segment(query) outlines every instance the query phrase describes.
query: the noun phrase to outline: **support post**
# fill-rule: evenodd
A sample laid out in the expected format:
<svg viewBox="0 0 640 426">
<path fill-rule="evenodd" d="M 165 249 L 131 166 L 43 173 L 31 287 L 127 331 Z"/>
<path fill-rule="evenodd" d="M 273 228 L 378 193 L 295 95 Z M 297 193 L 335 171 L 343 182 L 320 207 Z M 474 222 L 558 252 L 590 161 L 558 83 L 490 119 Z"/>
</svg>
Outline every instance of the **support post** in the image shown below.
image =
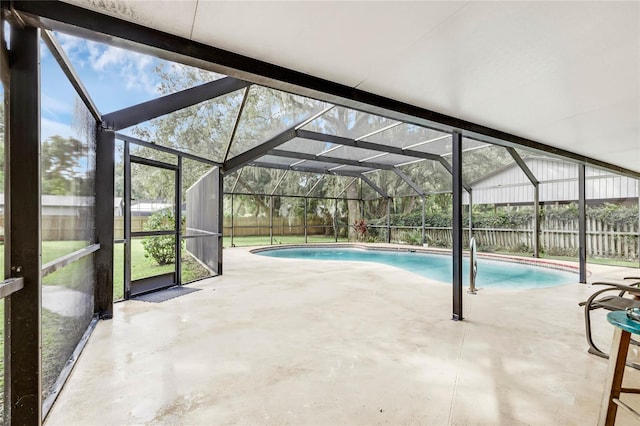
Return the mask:
<svg viewBox="0 0 640 426">
<path fill-rule="evenodd" d="M 124 297 L 126 301 L 131 298 L 131 247 L 132 243 L 131 236 L 131 169 L 130 148 L 130 144 L 128 141 L 124 141 L 124 151 L 123 155 L 124 167 L 124 201 L 123 205 L 124 209 L 124 217 L 123 221 L 124 225 L 124 237 L 125 241 L 124 252 Z"/>
<path fill-rule="evenodd" d="M 463 319 L 463 296 L 462 267 L 463 251 L 462 236 L 463 230 L 462 217 L 462 136 L 459 132 L 452 133 L 452 167 L 453 171 L 452 178 L 452 189 L 453 193 L 452 206 L 452 231 L 453 253 L 453 314 L 452 319 L 458 321 Z"/>
<path fill-rule="evenodd" d="M 175 263 L 175 284 L 179 286 L 182 285 L 181 268 L 181 259 L 182 215 L 182 163 L 182 156 L 177 156 L 177 169 L 175 173 L 175 206 Z"/>
<path fill-rule="evenodd" d="M 361 178 L 361 188 L 359 197 L 360 197 L 359 201 L 360 215 L 360 219 L 364 221 L 366 216 L 365 215 L 365 207 L 362 190 L 363 182 Z M 366 220 L 365 223 L 366 225 Z"/>
<path fill-rule="evenodd" d="M 338 242 L 338 222 L 337 218 L 338 212 L 338 198 L 334 199 L 334 211 L 333 220 L 334 234 L 335 242 Z"/>
<path fill-rule="evenodd" d="M 472 192 L 470 189 L 468 192 L 469 205 L 468 208 L 468 215 L 469 213 L 468 222 L 468 231 L 469 241 L 470 243 L 473 236 L 472 225 Z"/>
<path fill-rule="evenodd" d="M 307 210 L 307 199 L 306 197 L 303 199 L 304 203 L 304 240 L 305 244 L 308 243 L 308 234 L 307 227 L 308 223 Z"/>
<path fill-rule="evenodd" d="M 424 194 L 422 196 L 422 237 L 421 239 L 423 247 L 426 242 L 426 231 L 425 227 L 426 221 L 426 198 Z"/>
<path fill-rule="evenodd" d="M 231 197 L 231 215 L 230 222 L 231 226 L 230 233 L 230 247 L 234 247 L 234 195 L 232 192 Z"/>
<path fill-rule="evenodd" d="M 115 133 L 104 129 L 99 122 L 96 127 L 96 168 L 95 185 L 96 243 L 100 244 L 100 249 L 94 254 L 94 261 L 96 277 L 96 284 L 94 296 L 94 309 L 100 319 L 108 319 L 113 317 L 113 294 L 114 288 L 113 275 L 114 253 L 114 178 L 115 156 Z"/>
<path fill-rule="evenodd" d="M 269 220 L 270 243 L 270 245 L 273 245 L 273 210 L 274 206 L 273 199 L 273 195 L 268 196 L 270 201 L 269 205 L 270 209 Z"/>
<path fill-rule="evenodd" d="M 539 259 L 540 255 L 540 216 L 539 193 L 539 183 L 534 186 L 534 234 L 533 238 L 534 252 L 534 257 Z"/>
<path fill-rule="evenodd" d="M 579 198 L 578 202 L 579 206 L 579 267 L 580 283 L 587 283 L 586 275 L 587 277 L 586 264 L 586 196 L 585 165 L 581 163 L 578 167 L 578 172 Z"/>
<path fill-rule="evenodd" d="M 390 218 L 391 210 L 391 205 L 393 198 L 389 197 L 387 200 L 387 243 L 391 243 L 391 222 Z"/>
<path fill-rule="evenodd" d="M 224 175 L 222 167 L 218 167 L 218 185 L 217 192 L 216 196 L 218 200 L 218 209 L 217 213 L 218 231 L 217 256 L 218 257 L 217 262 L 218 267 L 217 271 L 218 275 L 223 275 L 223 248 L 224 214 Z"/>
<path fill-rule="evenodd" d="M 539 246 L 540 248 L 539 239 L 540 230 L 539 223 L 539 182 L 535 175 L 523 159 L 513 147 L 506 147 L 506 149 L 516 163 L 532 184 L 534 188 L 534 210 L 535 214 L 534 219 L 534 225 L 532 242 L 534 254 L 535 259 L 539 257 Z"/>
<path fill-rule="evenodd" d="M 10 277 L 23 277 L 24 288 L 5 299 L 5 357 L 9 359 L 5 365 L 5 410 L 9 410 L 10 424 L 40 425 L 42 421 L 41 354 L 41 213 L 40 187 L 41 183 L 40 168 L 40 103 L 39 30 L 35 28 L 11 26 L 11 52 L 9 116 L 9 136 L 5 154 L 6 162 L 5 178 L 7 195 L 5 216 L 8 220 L 9 240 L 5 250 L 10 262 Z"/>
</svg>

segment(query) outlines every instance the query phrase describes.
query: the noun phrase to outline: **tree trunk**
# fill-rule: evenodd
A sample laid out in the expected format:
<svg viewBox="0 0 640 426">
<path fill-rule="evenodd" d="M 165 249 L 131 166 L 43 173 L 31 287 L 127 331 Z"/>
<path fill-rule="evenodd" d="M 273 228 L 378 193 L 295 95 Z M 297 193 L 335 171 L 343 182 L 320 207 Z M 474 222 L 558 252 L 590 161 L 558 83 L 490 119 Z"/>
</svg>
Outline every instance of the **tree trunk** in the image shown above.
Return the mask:
<svg viewBox="0 0 640 426">
<path fill-rule="evenodd" d="M 348 218 L 349 232 L 348 230 L 349 241 L 357 241 L 357 233 L 354 227 L 355 222 L 361 219 L 360 203 L 358 199 L 359 197 L 358 185 L 352 184 L 347 188 L 346 195 L 348 199 L 347 203 L 348 211 Z"/>
<path fill-rule="evenodd" d="M 256 202 L 257 208 L 255 213 L 254 216 L 257 217 L 262 209 L 266 212 L 269 211 L 269 207 L 264 203 L 260 196 L 253 194 L 253 191 L 251 187 L 241 178 L 239 179 L 238 180 L 238 184 L 245 188 L 250 193 L 246 195 L 250 195 L 254 200 Z"/>
<path fill-rule="evenodd" d="M 415 205 L 416 199 L 415 195 L 410 197 L 406 198 L 405 199 L 403 211 L 403 214 L 408 214 L 412 212 Z"/>
</svg>

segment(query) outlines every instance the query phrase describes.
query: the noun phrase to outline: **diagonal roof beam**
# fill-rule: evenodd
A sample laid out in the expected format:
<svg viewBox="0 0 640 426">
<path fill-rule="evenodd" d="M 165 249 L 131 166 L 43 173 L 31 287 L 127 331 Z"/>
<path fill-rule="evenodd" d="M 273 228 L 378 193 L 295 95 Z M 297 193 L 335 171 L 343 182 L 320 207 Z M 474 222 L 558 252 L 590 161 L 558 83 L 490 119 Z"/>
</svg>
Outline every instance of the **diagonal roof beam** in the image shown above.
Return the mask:
<svg viewBox="0 0 640 426">
<path fill-rule="evenodd" d="M 223 169 L 224 173 L 231 173 L 240 168 L 265 155 L 269 151 L 295 138 L 296 132 L 293 127 L 288 129 L 268 140 L 228 160 L 224 164 Z"/>
<path fill-rule="evenodd" d="M 451 175 L 453 172 L 451 167 L 444 157 L 439 155 L 395 147 L 374 143 L 346 138 L 343 137 L 304 130 L 298 130 L 296 133 L 297 137 L 342 145 L 356 147 L 364 149 L 407 156 L 435 161 L 441 163 Z M 463 182 L 463 186 L 469 193 L 471 188 Z M 318 161 L 322 161 L 326 156 L 322 156 Z M 422 194 L 421 188 L 418 192 Z M 393 168 L 394 171 L 398 169 Z"/>
<path fill-rule="evenodd" d="M 66 54 L 51 31 L 47 30 L 41 31 L 41 36 L 43 40 L 48 47 L 50 51 L 69 81 L 76 91 L 78 95 L 94 118 L 98 124 L 103 122 L 102 116 L 76 72 Z"/>
<path fill-rule="evenodd" d="M 350 146 L 382 152 L 396 154 L 435 161 L 440 163 L 451 175 L 453 172 L 449 163 L 440 155 L 411 150 L 363 141 L 346 138 L 338 136 L 309 131 L 300 129 L 296 133 L 297 137 L 331 143 L 338 145 Z M 463 182 L 464 189 L 470 192 L 471 188 Z M 411 187 L 422 195 L 424 191 Z M 321 156 L 317 161 L 323 161 L 327 157 Z M 394 166 L 391 170 L 397 170 Z M 364 164 L 360 163 L 361 167 Z"/>
<path fill-rule="evenodd" d="M 265 155 L 265 150 L 267 151 L 281 145 L 294 137 L 295 137 L 295 132 L 301 127 L 316 119 L 335 107 L 332 105 L 316 113 L 297 123 L 281 134 L 256 146 L 252 149 L 238 155 L 229 160 L 226 158 L 230 152 L 231 144 L 233 143 L 233 139 L 231 139 L 227 154 L 226 154 L 224 163 L 229 167 L 231 172 L 247 163 Z M 291 136 L 288 140 L 285 138 Z M 238 115 L 238 120 L 241 118 Z"/>
<path fill-rule="evenodd" d="M 276 191 L 280 185 L 287 175 L 289 171 L 290 170 L 284 170 L 283 174 L 282 175 L 277 182 L 270 195 L 274 195 Z"/>
<path fill-rule="evenodd" d="M 231 133 L 228 140 L 223 161 L 227 161 L 231 150 L 232 144 L 235 138 L 236 133 L 240 123 L 241 118 L 249 96 L 249 88 L 246 88 L 244 92 L 242 100 L 234 121 L 234 125 Z"/>
<path fill-rule="evenodd" d="M 266 141 L 224 162 L 223 173 L 230 173 L 264 155 L 269 151 L 278 147 L 279 146 L 296 137 L 298 129 L 311 121 L 324 114 L 335 106 L 332 105 L 327 108 L 312 115 L 296 123 L 288 129 Z"/>
<path fill-rule="evenodd" d="M 452 175 L 453 175 L 453 170 L 451 165 L 444 157 L 440 157 L 439 163 Z M 464 182 L 464 180 L 463 179 L 462 185 L 465 190 L 469 193 L 471 192 L 471 187 Z"/>
<path fill-rule="evenodd" d="M 610 170 L 636 179 L 640 178 L 640 172 L 622 167 L 589 157 L 455 117 L 357 89 L 211 46 L 93 11 L 61 1 L 6 1 L 0 3 L 0 7 L 20 17 L 30 25 L 40 28 L 59 30 L 78 36 L 161 58 L 230 75 L 274 88 L 352 108 L 444 132 L 462 131 L 465 137 L 470 137 L 503 146 L 524 147 L 565 157 L 576 162 Z"/>
<path fill-rule="evenodd" d="M 305 160 L 316 161 L 337 164 L 351 166 L 371 168 L 375 169 L 392 170 L 394 166 L 378 163 L 345 159 L 335 157 L 321 156 L 316 155 L 284 150 L 274 149 L 266 153 L 269 155 Z"/>
<path fill-rule="evenodd" d="M 251 166 L 256 167 L 277 169 L 286 170 L 290 170 L 320 174 L 320 178 L 305 195 L 307 197 L 311 196 L 311 194 L 324 178 L 328 174 L 332 175 L 349 176 L 361 179 L 371 186 L 375 191 L 385 198 L 389 198 L 388 194 L 367 177 L 357 172 L 330 172 L 326 170 L 301 166 L 290 166 L 278 164 L 257 162 L 249 164 Z"/>
<path fill-rule="evenodd" d="M 353 176 L 353 180 L 340 191 L 335 197 L 336 198 L 340 198 L 347 190 L 350 187 L 358 180 L 359 176 Z"/>
<path fill-rule="evenodd" d="M 323 180 L 324 180 L 325 175 L 320 175 L 320 177 L 313 185 L 310 190 L 306 193 L 305 197 L 307 197 L 311 195 L 311 194 L 315 189 L 321 182 Z"/>
<path fill-rule="evenodd" d="M 507 150 L 517 164 L 520 168 L 525 174 L 532 184 L 533 186 L 537 186 L 539 182 L 534 174 L 522 158 L 513 147 L 506 147 Z"/>
<path fill-rule="evenodd" d="M 119 133 L 115 133 L 115 138 L 120 140 L 144 147 L 153 149 L 175 155 L 201 162 L 208 164 L 215 167 L 220 167 L 222 164 L 218 162 L 186 152 L 181 151 L 161 145 L 154 143 L 149 142 L 127 135 Z"/>
<path fill-rule="evenodd" d="M 361 174 L 360 178 L 379 194 L 384 198 L 388 199 L 389 198 L 390 198 L 387 193 L 366 176 Z"/>
<path fill-rule="evenodd" d="M 249 86 L 251 83 L 240 80 L 230 77 L 226 77 L 194 87 L 175 93 L 167 95 L 104 115 L 103 120 L 108 129 L 119 130 L 148 121 L 155 118 L 195 105 L 201 102 L 221 96 Z"/>
<path fill-rule="evenodd" d="M 425 194 L 422 188 L 412 181 L 408 175 L 407 175 L 401 170 L 397 168 L 394 168 L 393 171 L 404 181 L 417 193 L 421 196 L 424 196 Z"/>
<path fill-rule="evenodd" d="M 301 129 L 296 132 L 298 137 L 308 139 L 340 145 L 348 146 L 388 153 L 427 159 L 435 161 L 439 161 L 440 157 L 439 155 L 406 149 L 390 146 L 359 140 L 351 139 L 334 135 L 330 135 Z"/>
<path fill-rule="evenodd" d="M 312 132 L 308 130 L 298 130 L 295 135 L 300 138 L 332 143 L 338 145 L 349 146 L 392 154 L 396 154 L 428 160 L 436 161 L 441 164 L 450 173 L 454 173 L 446 159 L 439 155 L 426 152 L 416 151 L 369 142 L 346 138 L 341 136 L 329 135 L 317 132 Z M 370 167 L 380 169 L 397 171 L 397 167 L 378 167 L 381 165 L 376 163 L 358 162 L 355 166 Z M 323 156 L 316 158 L 310 158 L 311 160 L 324 161 L 329 157 L 332 161 L 325 161 L 330 163 L 337 159 L 330 157 Z M 419 187 L 412 182 L 410 186 L 421 195 L 425 194 Z M 463 182 L 462 186 L 467 192 L 471 192 L 471 188 Z M 349 164 L 344 160 L 340 160 L 340 164 Z"/>
<path fill-rule="evenodd" d="M 245 169 L 240 169 L 237 175 L 236 180 L 232 188 L 231 192 L 234 193 L 239 182 L 243 171 Z"/>
</svg>

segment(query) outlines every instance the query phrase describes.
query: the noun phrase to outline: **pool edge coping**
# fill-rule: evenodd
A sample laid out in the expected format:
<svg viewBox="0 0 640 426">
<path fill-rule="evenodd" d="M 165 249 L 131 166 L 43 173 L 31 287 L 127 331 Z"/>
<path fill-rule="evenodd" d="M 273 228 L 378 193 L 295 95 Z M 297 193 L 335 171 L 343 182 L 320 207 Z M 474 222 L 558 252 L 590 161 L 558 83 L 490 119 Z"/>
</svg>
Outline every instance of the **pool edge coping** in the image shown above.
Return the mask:
<svg viewBox="0 0 640 426">
<path fill-rule="evenodd" d="M 317 248 L 338 247 L 355 248 L 374 251 L 397 251 L 423 253 L 441 255 L 451 255 L 451 250 L 432 248 L 428 247 L 412 246 L 386 245 L 373 245 L 357 243 L 312 243 L 298 244 L 294 243 L 269 246 L 256 247 L 248 251 L 253 254 L 272 250 L 302 248 Z M 533 265 L 549 269 L 558 270 L 566 272 L 579 273 L 579 266 L 563 263 L 549 259 L 531 258 L 490 253 L 477 253 L 478 258 L 513 263 Z M 469 257 L 469 251 L 463 251 L 463 257 Z M 591 271 L 587 270 L 587 276 L 591 276 Z"/>
</svg>

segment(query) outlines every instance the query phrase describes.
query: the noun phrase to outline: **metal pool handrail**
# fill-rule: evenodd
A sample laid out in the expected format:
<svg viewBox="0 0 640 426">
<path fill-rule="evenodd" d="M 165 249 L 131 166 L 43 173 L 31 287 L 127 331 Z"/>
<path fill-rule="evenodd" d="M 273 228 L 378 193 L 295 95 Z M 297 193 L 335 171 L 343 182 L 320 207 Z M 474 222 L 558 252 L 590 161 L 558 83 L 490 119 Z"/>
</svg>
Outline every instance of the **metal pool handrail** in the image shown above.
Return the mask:
<svg viewBox="0 0 640 426">
<path fill-rule="evenodd" d="M 470 247 L 469 262 L 470 266 L 469 275 L 469 287 L 468 294 L 476 294 L 477 290 L 475 285 L 475 281 L 477 272 L 477 253 L 475 237 L 470 238 Z"/>
</svg>

